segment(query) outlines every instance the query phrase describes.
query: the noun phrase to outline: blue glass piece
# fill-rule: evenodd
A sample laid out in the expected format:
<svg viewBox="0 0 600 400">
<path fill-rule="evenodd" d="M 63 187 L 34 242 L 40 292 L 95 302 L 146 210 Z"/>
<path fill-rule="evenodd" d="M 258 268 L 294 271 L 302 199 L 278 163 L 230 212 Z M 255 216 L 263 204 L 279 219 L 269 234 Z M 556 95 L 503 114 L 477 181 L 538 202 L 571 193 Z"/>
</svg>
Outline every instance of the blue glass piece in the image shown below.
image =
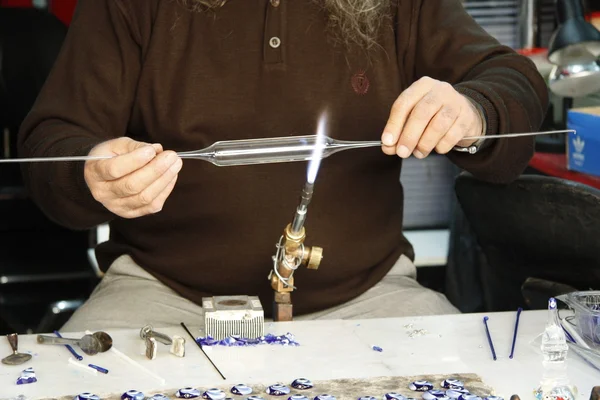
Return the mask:
<svg viewBox="0 0 600 400">
<path fill-rule="evenodd" d="M 252 388 L 244 384 L 237 384 L 232 387 L 230 391 L 234 394 L 237 395 L 248 395 L 252 393 Z"/>
<path fill-rule="evenodd" d="M 74 397 L 74 400 L 101 400 L 100 397 L 94 394 L 88 392 L 84 392 Z"/>
<path fill-rule="evenodd" d="M 384 350 L 381 347 L 373 345 L 372 348 L 375 351 L 381 352 Z"/>
<path fill-rule="evenodd" d="M 273 396 L 281 396 L 286 395 L 290 393 L 290 388 L 280 383 L 269 386 L 266 390 L 266 393 Z"/>
<path fill-rule="evenodd" d="M 307 397 L 301 394 L 296 394 L 289 396 L 287 400 L 310 400 Z"/>
<path fill-rule="evenodd" d="M 145 396 L 144 393 L 141 392 L 137 390 L 128 390 L 128 391 L 122 394 L 121 396 L 121 400 L 144 400 Z"/>
<path fill-rule="evenodd" d="M 271 334 L 267 334 L 265 337 L 266 342 L 270 344 L 274 343 L 277 339 L 277 337 L 275 335 Z"/>
<path fill-rule="evenodd" d="M 213 346 L 218 344 L 219 342 L 219 341 L 214 339 L 212 336 L 209 335 L 205 338 L 199 338 L 197 341 L 203 346 Z"/>
<path fill-rule="evenodd" d="M 292 382 L 291 386 L 296 389 L 300 390 L 304 390 L 313 388 L 314 387 L 313 382 L 306 378 L 297 378 Z"/>
<path fill-rule="evenodd" d="M 471 394 L 461 394 L 461 396 L 457 399 L 460 400 L 482 400 L 481 397 Z"/>
<path fill-rule="evenodd" d="M 283 336 L 288 340 L 291 342 L 295 342 L 295 336 L 289 332 L 284 335 Z"/>
<path fill-rule="evenodd" d="M 211 388 L 203 393 L 202 397 L 205 399 L 210 400 L 223 400 L 227 397 L 224 391 L 221 390 L 216 388 Z"/>
<path fill-rule="evenodd" d="M 425 400 L 436 400 L 442 398 L 447 397 L 445 392 L 442 390 L 435 390 L 431 389 L 433 390 L 429 390 L 423 394 L 422 398 Z"/>
<path fill-rule="evenodd" d="M 176 393 L 176 397 L 188 399 L 200 397 L 201 395 L 200 391 L 196 389 L 189 387 L 185 388 L 183 388 L 178 390 Z"/>
<path fill-rule="evenodd" d="M 459 399 L 461 395 L 465 394 L 469 394 L 469 391 L 466 389 L 450 389 L 446 391 L 446 396 L 447 396 L 451 399 Z"/>
<path fill-rule="evenodd" d="M 204 338 L 200 337 L 196 338 L 196 342 L 202 346 L 228 346 L 226 347 L 235 346 L 252 346 L 260 344 L 273 344 L 285 346 L 299 346 L 299 343 L 295 341 L 295 337 L 291 333 L 287 333 L 284 335 L 277 335 L 269 334 L 256 338 L 245 338 L 238 335 L 232 335 L 221 340 L 217 340 L 210 336 L 210 335 Z"/>
<path fill-rule="evenodd" d="M 314 400 L 336 400 L 335 396 L 327 394 L 322 394 L 315 397 Z"/>
<path fill-rule="evenodd" d="M 220 345 L 227 346 L 231 346 L 235 344 L 236 340 L 230 337 L 227 337 L 217 343 Z"/>
<path fill-rule="evenodd" d="M 376 397 L 370 396 L 361 396 L 363 397 L 359 397 L 358 400 L 377 400 Z"/>
<path fill-rule="evenodd" d="M 147 400 L 170 400 L 169 397 L 163 394 L 156 394 L 152 396 Z"/>
<path fill-rule="evenodd" d="M 32 367 L 29 367 L 21 372 L 20 377 L 17 379 L 16 384 L 19 385 L 29 384 L 37 382 L 36 374 L 35 373 Z"/>
<path fill-rule="evenodd" d="M 464 389 L 464 386 L 463 382 L 457 379 L 453 379 L 449 378 L 450 379 L 445 379 L 441 384 L 442 387 L 446 389 Z"/>
<path fill-rule="evenodd" d="M 401 394 L 395 392 L 385 393 L 385 399 L 388 400 L 406 400 L 406 398 Z"/>
<path fill-rule="evenodd" d="M 257 395 L 251 395 L 247 397 L 247 400 L 266 400 L 262 397 Z"/>
<path fill-rule="evenodd" d="M 433 384 L 427 381 L 423 380 L 419 380 L 413 382 L 409 384 L 409 389 L 413 390 L 414 391 L 420 391 L 425 392 L 433 389 Z"/>
</svg>

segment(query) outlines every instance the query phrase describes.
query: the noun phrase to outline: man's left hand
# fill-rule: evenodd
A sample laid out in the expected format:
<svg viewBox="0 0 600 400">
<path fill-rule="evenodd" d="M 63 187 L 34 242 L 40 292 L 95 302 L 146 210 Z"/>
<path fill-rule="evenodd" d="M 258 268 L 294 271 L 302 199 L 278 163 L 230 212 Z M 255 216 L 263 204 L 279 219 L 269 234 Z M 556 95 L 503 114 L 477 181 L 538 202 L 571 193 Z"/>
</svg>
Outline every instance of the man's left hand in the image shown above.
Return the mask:
<svg viewBox="0 0 600 400">
<path fill-rule="evenodd" d="M 407 158 L 412 154 L 418 158 L 425 158 L 435 149 L 436 153 L 445 154 L 452 150 L 454 146 L 468 147 L 477 140 L 462 140 L 466 137 L 482 135 L 483 126 L 481 114 L 471 100 L 456 91 L 449 83 L 438 81 L 425 76 L 416 82 L 403 92 L 393 104 L 389 119 L 382 135 L 383 151 L 389 155 L 397 154 L 400 158 Z"/>
</svg>

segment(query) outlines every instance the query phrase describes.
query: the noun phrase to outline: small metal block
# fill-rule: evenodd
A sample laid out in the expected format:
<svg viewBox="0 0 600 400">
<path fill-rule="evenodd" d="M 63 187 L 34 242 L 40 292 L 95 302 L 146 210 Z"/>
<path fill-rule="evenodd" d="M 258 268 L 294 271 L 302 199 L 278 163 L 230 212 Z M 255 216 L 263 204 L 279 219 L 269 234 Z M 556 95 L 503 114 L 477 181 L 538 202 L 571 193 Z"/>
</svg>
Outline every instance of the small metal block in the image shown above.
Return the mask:
<svg viewBox="0 0 600 400">
<path fill-rule="evenodd" d="M 276 321 L 292 321 L 293 317 L 293 305 L 291 304 L 274 303 L 273 314 L 273 319 Z"/>
<path fill-rule="evenodd" d="M 156 340 L 152 337 L 146 337 L 145 341 L 146 345 L 146 357 L 151 360 L 155 359 L 157 355 L 157 348 L 158 346 Z"/>
<path fill-rule="evenodd" d="M 179 357 L 184 357 L 185 355 L 185 345 L 186 341 L 183 337 L 177 336 L 176 335 L 172 337 L 173 341 L 169 352 Z"/>
<path fill-rule="evenodd" d="M 274 301 L 278 303 L 291 303 L 291 293 L 287 292 L 275 292 L 274 295 Z"/>
</svg>

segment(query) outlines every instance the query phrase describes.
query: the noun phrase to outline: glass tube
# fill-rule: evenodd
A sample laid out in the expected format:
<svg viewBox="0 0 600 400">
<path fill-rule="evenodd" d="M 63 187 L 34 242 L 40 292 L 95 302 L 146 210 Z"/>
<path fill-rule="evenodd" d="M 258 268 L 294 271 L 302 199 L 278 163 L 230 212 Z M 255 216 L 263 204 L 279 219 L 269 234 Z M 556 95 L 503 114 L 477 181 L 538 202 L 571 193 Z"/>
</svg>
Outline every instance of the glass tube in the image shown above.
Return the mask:
<svg viewBox="0 0 600 400">
<path fill-rule="evenodd" d="M 181 158 L 198 159 L 210 162 L 218 166 L 230 166 L 301 161 L 311 160 L 318 140 L 320 145 L 324 146 L 321 158 L 326 158 L 337 152 L 348 149 L 381 146 L 381 141 L 362 141 L 356 142 L 339 140 L 326 137 L 319 139 L 317 135 L 297 136 L 241 140 L 220 141 L 200 150 L 178 153 Z"/>
</svg>

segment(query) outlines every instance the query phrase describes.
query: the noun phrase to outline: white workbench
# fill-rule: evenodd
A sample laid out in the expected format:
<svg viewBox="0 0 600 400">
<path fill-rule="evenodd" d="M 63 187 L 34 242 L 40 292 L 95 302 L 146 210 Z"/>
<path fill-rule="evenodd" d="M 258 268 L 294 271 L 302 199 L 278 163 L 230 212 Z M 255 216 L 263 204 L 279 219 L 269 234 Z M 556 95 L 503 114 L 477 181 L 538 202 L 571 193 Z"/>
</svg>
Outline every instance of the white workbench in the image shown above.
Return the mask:
<svg viewBox="0 0 600 400">
<path fill-rule="evenodd" d="M 293 333 L 301 346 L 295 347 L 264 345 L 253 347 L 212 347 L 207 352 L 226 377 L 228 384 L 289 382 L 298 376 L 315 380 L 432 374 L 476 373 L 501 396 L 507 400 L 513 394 L 519 394 L 523 400 L 533 398 L 532 391 L 541 377 L 541 355 L 530 343 L 543 329 L 547 312 L 522 312 L 515 358 L 508 359 L 513 332 L 515 313 L 490 314 L 489 325 L 499 360 L 493 362 L 487 341 L 481 314 L 450 316 L 350 321 L 321 321 L 266 324 L 267 333 Z M 0 366 L 0 399 L 13 398 L 22 395 L 29 399 L 60 396 L 88 391 L 101 396 L 108 393 L 120 393 L 133 389 L 149 392 L 189 386 L 204 389 L 225 383 L 180 326 L 160 331 L 183 336 L 188 340 L 186 358 L 178 358 L 168 353 L 166 346 L 161 345 L 158 357 L 149 361 L 140 352 L 139 328 L 107 332 L 113 337 L 115 347 L 166 380 L 163 386 L 158 380 L 123 361 L 110 352 L 93 356 L 85 356 L 83 361 L 102 366 L 110 370 L 108 374 L 90 375 L 66 362 L 71 355 L 64 346 L 36 344 L 35 335 L 20 336 L 20 351 L 34 353 L 34 360 L 17 367 Z M 574 354 L 569 355 L 569 375 L 579 390 L 579 399 L 587 399 L 593 386 L 600 383 L 600 374 Z M 15 385 L 20 370 L 33 366 L 39 382 L 20 386 Z M 408 332 L 424 329 L 426 334 L 410 337 Z M 383 352 L 372 351 L 371 345 L 382 346 Z M 0 348 L 5 353 L 10 354 L 6 342 Z M 195 321 L 183 321 L 192 329 Z M 63 337 L 76 337 L 63 331 Z"/>
</svg>

